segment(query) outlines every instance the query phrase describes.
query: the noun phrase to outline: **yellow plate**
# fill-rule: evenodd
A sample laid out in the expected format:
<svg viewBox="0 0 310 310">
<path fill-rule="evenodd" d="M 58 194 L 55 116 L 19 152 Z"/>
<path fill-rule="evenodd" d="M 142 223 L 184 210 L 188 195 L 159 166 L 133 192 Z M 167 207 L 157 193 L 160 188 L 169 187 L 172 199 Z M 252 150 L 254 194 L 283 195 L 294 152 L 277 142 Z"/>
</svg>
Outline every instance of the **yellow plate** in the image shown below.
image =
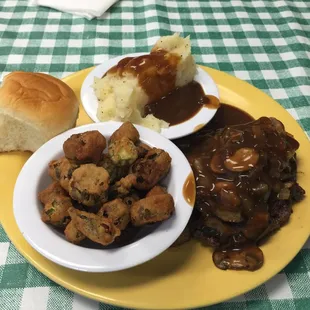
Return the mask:
<svg viewBox="0 0 310 310">
<path fill-rule="evenodd" d="M 193 241 L 178 248 L 170 249 L 151 261 L 137 267 L 120 272 L 91 274 L 70 270 L 50 262 L 31 248 L 19 231 L 13 215 L 12 200 L 14 184 L 20 170 L 30 154 L 17 152 L 0 155 L 1 221 L 7 234 L 15 246 L 25 257 L 28 261 L 49 278 L 72 291 L 96 300 L 122 306 L 136 308 L 159 308 L 163 309 L 180 308 L 190 308 L 218 303 L 243 293 L 261 284 L 276 274 L 289 263 L 298 252 L 309 236 L 310 224 L 310 199 L 306 198 L 303 202 L 295 205 L 293 214 L 288 224 L 275 235 L 262 247 L 265 257 L 265 264 L 260 270 L 253 272 L 220 271 L 213 264 L 210 250 Z M 205 68 L 218 85 L 222 102 L 234 105 L 246 111 L 256 118 L 263 116 L 275 116 L 283 122 L 288 132 L 292 133 L 300 143 L 298 154 L 299 163 L 298 167 L 299 173 L 298 180 L 308 193 L 310 193 L 310 182 L 306 182 L 310 175 L 310 164 L 308 158 L 310 147 L 308 139 L 294 119 L 278 104 L 264 93 L 248 84 L 222 72 L 211 69 Z M 72 75 L 64 79 L 67 84 L 72 87 L 78 96 L 82 82 L 91 69 L 87 69 Z M 82 107 L 77 125 L 87 124 L 91 122 Z M 27 200 L 25 196 L 25 208 L 27 208 Z"/>
</svg>

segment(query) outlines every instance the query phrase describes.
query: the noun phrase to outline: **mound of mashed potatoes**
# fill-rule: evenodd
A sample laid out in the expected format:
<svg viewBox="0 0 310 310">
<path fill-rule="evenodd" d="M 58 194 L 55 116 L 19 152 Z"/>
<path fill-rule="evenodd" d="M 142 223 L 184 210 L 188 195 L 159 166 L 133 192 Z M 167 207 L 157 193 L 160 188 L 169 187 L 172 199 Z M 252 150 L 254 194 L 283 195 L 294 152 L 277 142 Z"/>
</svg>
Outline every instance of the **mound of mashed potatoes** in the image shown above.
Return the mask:
<svg viewBox="0 0 310 310">
<path fill-rule="evenodd" d="M 169 124 L 163 120 L 157 118 L 151 114 L 144 116 L 144 108 L 146 104 L 156 101 L 170 93 L 176 88 L 186 85 L 193 80 L 196 73 L 196 65 L 192 55 L 189 37 L 185 38 L 180 37 L 177 33 L 171 36 L 161 37 L 156 43 L 149 54 L 137 57 L 128 57 L 121 60 L 117 65 L 113 67 L 101 78 L 95 78 L 93 86 L 95 94 L 98 99 L 98 105 L 97 116 L 100 121 L 116 120 L 124 122 L 127 121 L 147 127 L 158 132 L 163 128 L 167 128 Z"/>
</svg>

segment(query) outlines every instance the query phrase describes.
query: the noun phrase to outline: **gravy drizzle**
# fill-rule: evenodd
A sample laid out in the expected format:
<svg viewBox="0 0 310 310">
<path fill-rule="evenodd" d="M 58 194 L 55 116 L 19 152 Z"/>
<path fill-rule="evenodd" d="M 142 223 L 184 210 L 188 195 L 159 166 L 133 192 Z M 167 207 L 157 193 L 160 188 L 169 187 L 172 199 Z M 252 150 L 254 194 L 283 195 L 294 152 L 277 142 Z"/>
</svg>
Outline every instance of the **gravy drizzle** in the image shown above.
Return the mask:
<svg viewBox="0 0 310 310">
<path fill-rule="evenodd" d="M 174 90 L 166 96 L 161 98 L 146 105 L 144 111 L 145 115 L 152 114 L 156 117 L 164 120 L 170 124 L 170 126 L 176 125 L 184 122 L 191 118 L 199 112 L 203 106 L 214 109 L 219 107 L 219 99 L 211 95 L 205 95 L 205 94 L 200 84 L 195 81 L 193 81 L 182 87 L 178 88 Z"/>
<path fill-rule="evenodd" d="M 194 206 L 196 194 L 196 188 L 194 176 L 192 172 L 188 175 L 188 176 L 183 186 L 183 196 L 188 203 L 192 206 Z"/>
</svg>

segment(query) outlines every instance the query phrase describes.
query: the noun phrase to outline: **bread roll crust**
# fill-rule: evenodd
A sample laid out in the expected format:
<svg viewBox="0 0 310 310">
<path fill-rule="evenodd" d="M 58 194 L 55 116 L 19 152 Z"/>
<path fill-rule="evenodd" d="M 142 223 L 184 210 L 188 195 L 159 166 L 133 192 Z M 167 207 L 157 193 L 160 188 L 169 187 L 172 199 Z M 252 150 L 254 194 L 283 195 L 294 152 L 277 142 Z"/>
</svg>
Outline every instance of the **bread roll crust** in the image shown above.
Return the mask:
<svg viewBox="0 0 310 310">
<path fill-rule="evenodd" d="M 64 131 L 75 126 L 79 106 L 78 101 L 72 89 L 60 80 L 48 75 L 40 73 L 34 73 L 17 71 L 10 74 L 4 78 L 3 85 L 0 89 L 0 108 L 6 110 L 6 113 L 11 114 L 15 117 L 22 120 L 28 121 L 37 127 L 41 127 L 48 138 L 52 137 L 60 132 Z"/>
<path fill-rule="evenodd" d="M 79 103 L 72 89 L 60 80 L 51 76 L 46 74 L 16 71 L 6 76 L 0 89 L 0 117 L 4 119 L 10 119 L 10 126 L 15 123 L 20 127 L 31 128 L 31 132 L 35 132 L 35 143 L 30 143 L 31 137 L 26 136 L 21 139 L 20 133 L 18 143 L 10 143 L 14 137 L 10 137 L 10 141 L 5 142 L 6 145 L 10 144 L 10 147 L 4 146 L 4 142 L 0 140 L 0 151 L 10 151 L 15 146 L 15 150 L 27 150 L 34 151 L 44 143 L 56 135 L 69 129 L 75 126 L 78 115 L 79 107 Z M 0 129 L 10 135 L 10 128 L 5 127 Z M 21 140 L 25 141 L 24 146 Z"/>
</svg>

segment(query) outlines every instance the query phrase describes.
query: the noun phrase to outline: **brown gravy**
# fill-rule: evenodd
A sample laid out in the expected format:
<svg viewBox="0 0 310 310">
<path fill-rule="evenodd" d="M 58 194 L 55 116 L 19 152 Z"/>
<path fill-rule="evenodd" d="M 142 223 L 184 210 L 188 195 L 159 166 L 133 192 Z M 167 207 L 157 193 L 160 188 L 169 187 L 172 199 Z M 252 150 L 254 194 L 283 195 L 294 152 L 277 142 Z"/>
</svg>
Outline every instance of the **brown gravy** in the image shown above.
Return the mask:
<svg viewBox="0 0 310 310">
<path fill-rule="evenodd" d="M 179 124 L 191 118 L 198 113 L 201 108 L 205 105 L 209 108 L 217 108 L 219 105 L 219 101 L 216 97 L 209 95 L 205 95 L 205 94 L 200 84 L 194 81 L 193 81 L 188 84 L 182 87 L 176 89 L 171 92 L 166 96 L 161 98 L 146 105 L 144 111 L 145 115 L 152 114 L 156 117 L 160 119 L 164 120 L 171 125 L 169 126 Z"/>
<path fill-rule="evenodd" d="M 204 128 L 204 130 L 215 130 L 229 126 L 247 123 L 253 121 L 254 119 L 253 117 L 244 111 L 240 109 L 233 106 L 227 104 L 221 103 L 220 107 L 213 118 Z"/>
<path fill-rule="evenodd" d="M 122 76 L 126 73 L 130 73 L 137 77 L 140 85 L 144 90 L 148 96 L 150 101 L 151 102 L 159 100 L 164 94 L 167 94 L 173 91 L 175 87 L 177 68 L 180 58 L 178 55 L 161 50 L 156 50 L 149 54 L 136 57 L 128 57 L 123 59 L 116 65 L 110 69 L 107 73 L 117 74 Z"/>
<path fill-rule="evenodd" d="M 249 123 L 254 120 L 251 116 L 245 112 L 235 107 L 222 103 L 214 117 L 203 129 L 191 135 L 174 141 L 178 147 L 182 150 L 188 159 L 192 167 L 195 178 L 197 195 L 196 199 L 203 197 L 207 199 L 215 187 L 223 183 L 228 186 L 223 180 L 227 181 L 232 178 L 230 171 L 226 171 L 226 167 L 223 167 L 220 156 L 215 156 L 218 151 L 219 143 L 215 140 L 210 139 L 210 135 L 214 135 L 215 131 L 218 129 L 233 125 Z M 208 140 L 208 144 L 204 143 Z M 206 207 L 204 203 L 202 207 Z M 244 163 L 245 166 L 248 163 Z"/>
<path fill-rule="evenodd" d="M 175 89 L 177 67 L 180 60 L 179 54 L 168 53 L 164 50 L 155 50 L 149 54 L 136 57 L 127 57 L 123 59 L 116 65 L 109 70 L 106 74 L 116 74 L 123 77 L 126 73 L 130 73 L 138 78 L 139 84 L 143 89 L 149 98 L 149 104 L 146 105 L 144 112 L 145 115 L 152 114 L 158 118 L 166 121 L 171 125 L 175 125 L 183 122 L 191 118 L 201 109 L 204 104 L 211 108 L 218 108 L 219 104 L 218 98 L 211 96 L 206 96 L 200 84 L 194 81 L 182 87 Z"/>
<path fill-rule="evenodd" d="M 205 135 L 208 132 L 223 128 L 226 126 L 230 126 L 235 125 L 242 124 L 250 122 L 254 120 L 254 118 L 244 111 L 233 106 L 223 103 L 221 103 L 215 115 L 208 124 L 204 126 L 204 124 L 200 124 L 195 128 L 195 132 L 192 134 L 183 138 L 174 140 L 174 142 L 186 155 L 189 149 L 194 145 L 201 143 L 200 137 Z"/>
<path fill-rule="evenodd" d="M 279 228 L 287 222 L 291 213 L 291 207 L 292 201 L 290 197 L 294 192 L 291 188 L 296 180 L 296 162 L 293 156 L 300 145 L 292 136 L 285 132 L 284 124 L 274 118 L 262 117 L 255 121 L 249 114 L 232 106 L 221 104 L 214 118 L 201 130 L 189 136 L 174 141 L 190 162 L 195 177 L 196 189 L 196 197 L 194 215 L 200 217 L 195 219 L 190 224 L 194 225 L 194 236 L 201 240 L 206 244 L 216 249 L 213 259 L 217 267 L 223 269 L 238 269 L 255 270 L 261 267 L 263 263 L 263 252 L 255 245 L 265 236 Z M 301 195 L 305 194 L 301 188 Z"/>
<path fill-rule="evenodd" d="M 196 189 L 194 177 L 193 173 L 191 172 L 188 176 L 183 186 L 183 196 L 188 203 L 192 206 L 194 206 L 196 194 Z"/>
<path fill-rule="evenodd" d="M 212 130 L 216 130 L 228 126 L 236 125 L 250 122 L 254 120 L 254 118 L 244 111 L 237 108 L 233 106 L 227 104 L 221 103 L 221 104 L 215 115 L 207 125 L 201 124 L 197 125 L 194 129 L 194 133 L 204 128 L 204 131 Z"/>
</svg>

